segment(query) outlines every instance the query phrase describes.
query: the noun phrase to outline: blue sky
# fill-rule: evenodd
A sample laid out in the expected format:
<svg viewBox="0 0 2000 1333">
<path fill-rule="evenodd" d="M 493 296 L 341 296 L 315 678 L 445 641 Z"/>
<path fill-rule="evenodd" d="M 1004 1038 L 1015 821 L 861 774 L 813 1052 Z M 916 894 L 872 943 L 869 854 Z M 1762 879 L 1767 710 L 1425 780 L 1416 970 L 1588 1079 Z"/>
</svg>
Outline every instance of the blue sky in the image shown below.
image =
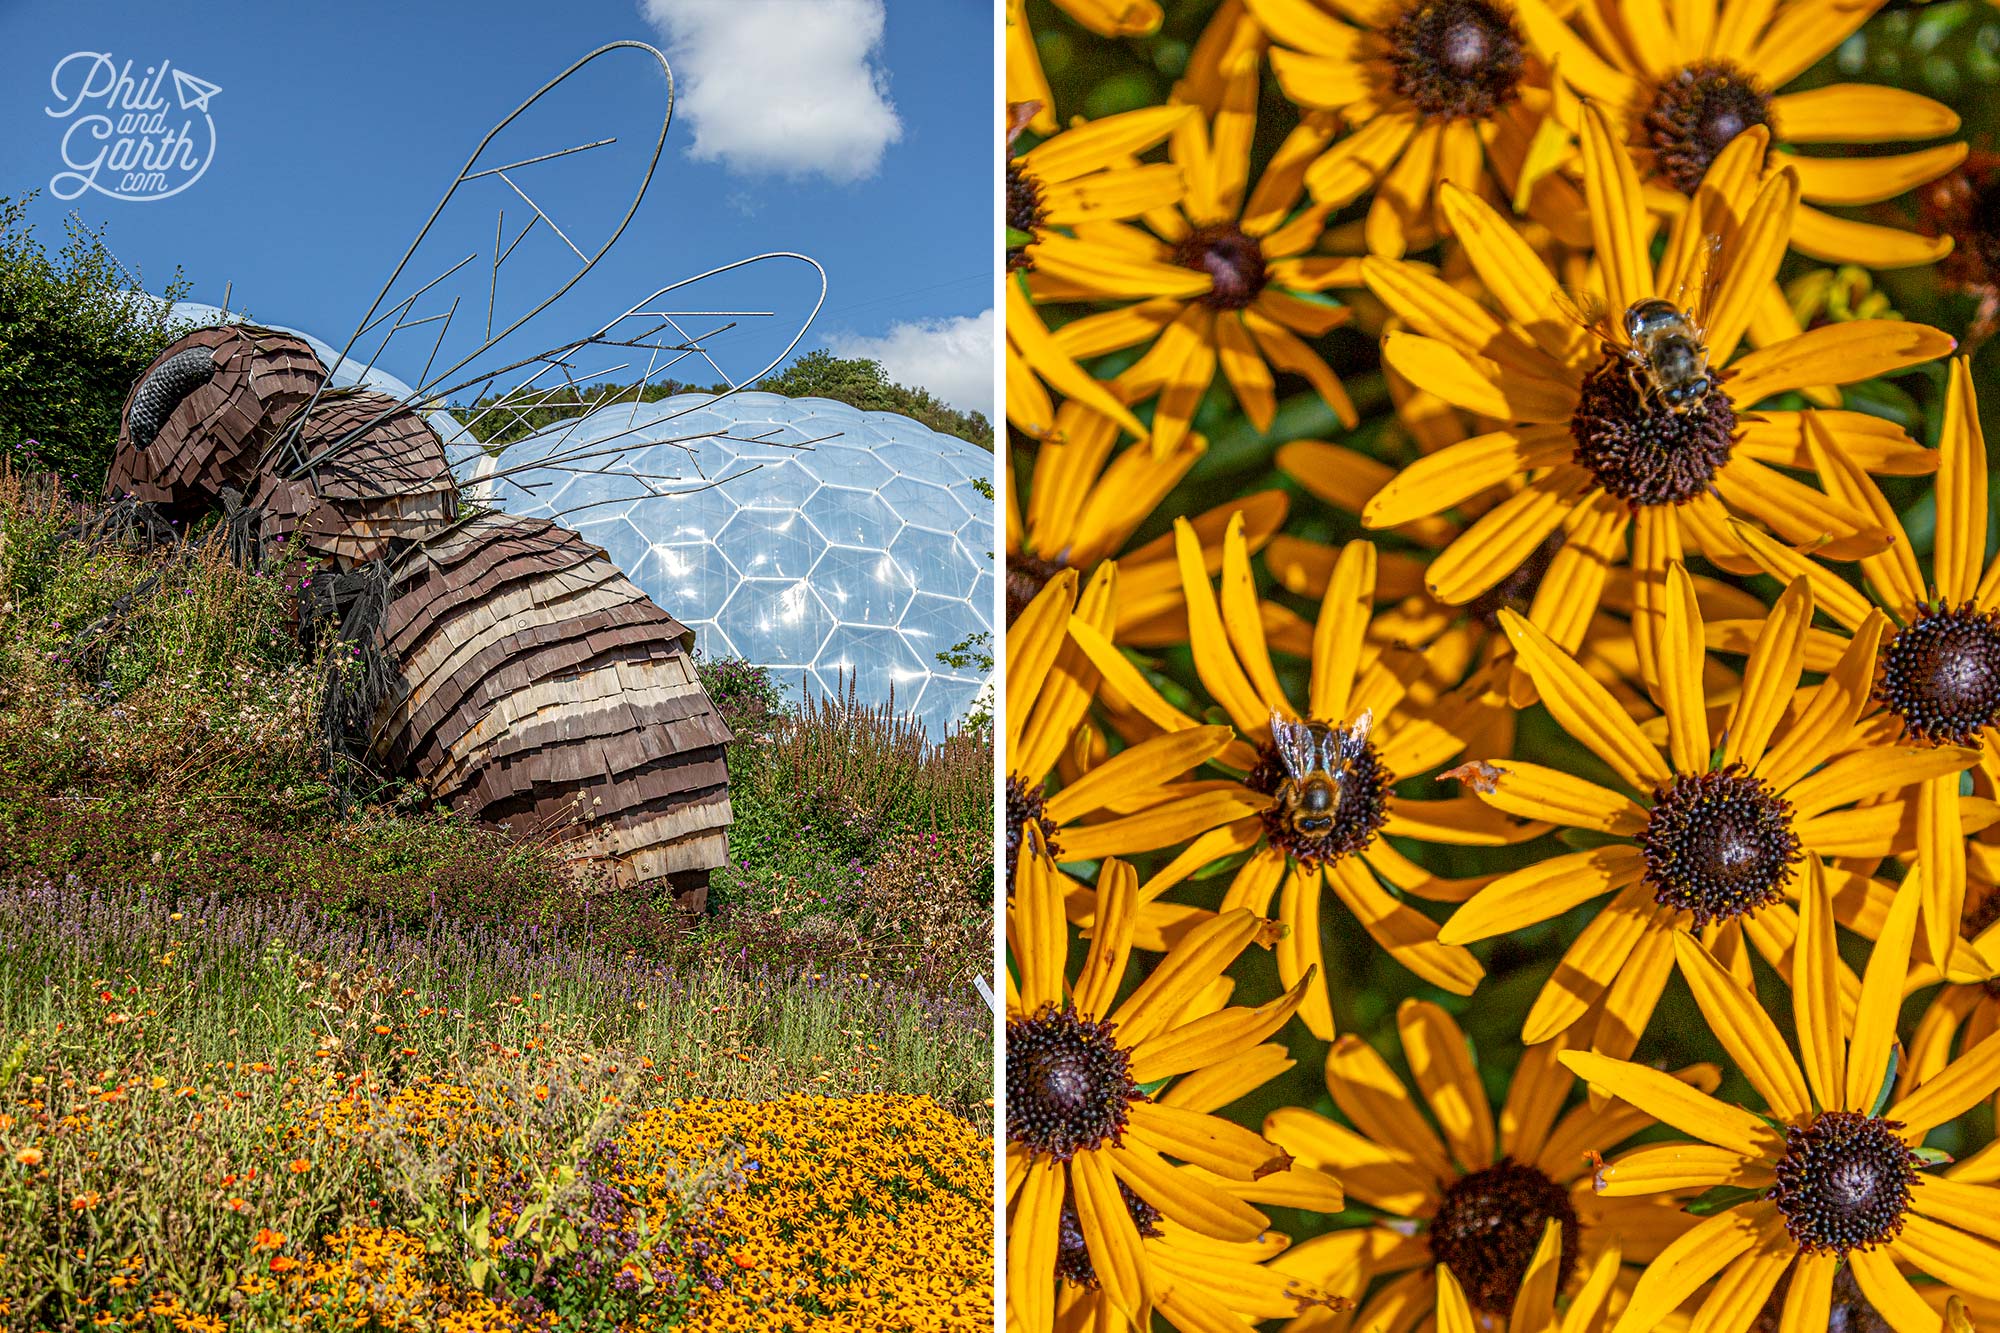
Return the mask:
<svg viewBox="0 0 2000 1333">
<path fill-rule="evenodd" d="M 876 355 L 898 377 L 992 416 L 994 99 L 991 0 L 497 0 L 480 5 L 360 3 L 295 7 L 213 0 L 199 7 L 17 0 L 0 8 L 0 194 L 42 190 L 29 216 L 52 249 L 72 208 L 157 292 L 180 266 L 196 300 L 218 302 L 232 283 L 232 306 L 342 344 L 484 131 L 580 56 L 611 40 L 645 40 L 669 51 L 678 105 L 651 189 L 618 244 L 594 271 L 502 350 L 529 352 L 588 331 L 665 282 L 763 250 L 804 250 L 825 265 L 830 286 L 820 318 L 799 348 Z M 623 214 L 657 134 L 665 79 L 640 52 L 603 57 L 499 138 L 477 165 L 494 167 L 615 134 L 617 144 L 510 173 L 587 254 Z M 92 90 L 93 60 L 73 61 L 53 88 L 56 65 L 77 52 L 109 54 L 101 73 L 170 65 L 218 88 L 201 114 L 199 85 L 161 87 L 169 129 L 193 126 L 165 181 L 199 177 L 171 197 L 133 202 L 86 189 L 70 203 L 51 197 L 70 127 L 108 108 Z M 497 208 L 505 207 L 509 241 L 532 215 L 497 177 L 463 185 L 395 292 L 399 299 L 467 254 L 480 256 L 411 309 L 414 319 L 462 300 L 444 358 L 482 337 Z M 677 308 L 777 309 L 781 317 L 717 339 L 718 361 L 739 377 L 778 354 L 818 288 L 802 265 L 736 273 L 674 298 Z M 495 306 L 520 311 L 575 270 L 578 260 L 539 223 L 503 270 Z M 438 325 L 399 333 L 380 364 L 415 382 Z M 78 129 L 70 150 L 81 161 L 105 147 Z M 100 186 L 124 188 L 123 173 L 102 168 Z M 140 171 L 126 189 L 157 192 Z M 682 378 L 714 378 L 689 361 Z"/>
</svg>

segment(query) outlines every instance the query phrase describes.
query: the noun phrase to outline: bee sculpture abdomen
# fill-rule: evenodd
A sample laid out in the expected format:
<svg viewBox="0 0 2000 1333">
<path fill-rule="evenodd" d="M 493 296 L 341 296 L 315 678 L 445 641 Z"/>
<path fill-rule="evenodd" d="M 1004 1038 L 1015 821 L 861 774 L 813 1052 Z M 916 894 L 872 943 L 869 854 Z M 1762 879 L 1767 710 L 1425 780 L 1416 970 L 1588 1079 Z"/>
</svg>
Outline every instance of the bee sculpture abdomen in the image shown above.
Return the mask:
<svg viewBox="0 0 2000 1333">
<path fill-rule="evenodd" d="M 325 381 L 325 369 L 304 341 L 290 334 L 240 325 L 199 330 L 168 347 L 133 388 L 107 487 L 189 518 L 221 508 L 225 486 L 246 493 L 264 541 L 282 537 L 325 570 L 348 570 L 385 559 L 390 578 L 387 610 L 370 632 L 389 671 L 390 687 L 367 724 L 366 746 L 384 771 L 409 776 L 471 819 L 529 832 L 586 837 L 624 882 L 672 884 L 699 897 L 709 870 L 724 864 L 732 819 L 724 748 L 732 737 L 701 685 L 692 658 L 693 633 L 647 597 L 599 548 L 556 524 L 495 513 L 460 521 L 458 494 L 443 443 L 423 415 L 371 390 L 326 389 L 302 422 L 297 416 Z"/>
<path fill-rule="evenodd" d="M 394 596 L 379 639 L 399 665 L 399 684 L 377 713 L 370 738 L 377 754 L 471 818 L 537 829 L 587 822 L 602 851 L 635 880 L 686 879 L 724 863 L 731 814 L 724 749 L 732 737 L 699 684 L 691 653 L 694 635 L 641 593 L 596 546 L 550 522 L 489 514 L 474 519 L 398 560 Z"/>
<path fill-rule="evenodd" d="M 421 414 L 373 391 L 333 390 L 323 394 L 296 437 L 281 450 L 252 492 L 251 503 L 264 512 L 263 538 L 294 540 L 299 549 L 347 568 L 385 556 L 397 546 L 439 530 L 458 517 L 457 488 L 442 441 Z"/>
<path fill-rule="evenodd" d="M 132 386 L 121 419 L 120 437 L 107 480 L 107 492 L 114 497 L 130 495 L 180 516 L 195 516 L 217 505 L 224 487 L 247 491 L 255 479 L 259 458 L 283 419 L 309 400 L 326 379 L 326 369 L 308 343 L 294 335 L 247 324 L 199 329 L 169 344 Z"/>
</svg>

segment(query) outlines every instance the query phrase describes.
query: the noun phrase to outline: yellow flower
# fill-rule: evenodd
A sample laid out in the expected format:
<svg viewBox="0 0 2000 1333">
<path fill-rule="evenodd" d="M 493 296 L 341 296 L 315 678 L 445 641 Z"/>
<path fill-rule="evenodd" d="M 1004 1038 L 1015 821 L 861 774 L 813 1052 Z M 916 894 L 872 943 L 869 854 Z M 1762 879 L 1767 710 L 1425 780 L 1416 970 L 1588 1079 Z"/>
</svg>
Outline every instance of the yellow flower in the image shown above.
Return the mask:
<svg viewBox="0 0 2000 1333">
<path fill-rule="evenodd" d="M 1344 322 L 1350 312 L 1315 294 L 1359 279 L 1355 260 L 1306 254 L 1322 233 L 1328 205 L 1297 208 L 1306 166 L 1333 134 L 1329 120 L 1311 118 L 1292 130 L 1253 189 L 1248 179 L 1250 151 L 1256 128 L 1259 66 L 1253 52 L 1236 58 L 1216 115 L 1182 122 L 1169 143 L 1171 159 L 1185 174 L 1187 193 L 1179 209 L 1156 210 L 1144 218 L 1148 230 L 1113 221 L 1079 226 L 1073 236 L 1048 236 L 1037 246 L 1028 288 L 1037 302 L 1129 302 L 1116 310 L 1085 316 L 1054 330 L 1055 343 L 1079 362 L 1145 344 L 1148 351 L 1113 382 L 1116 396 L 1133 403 L 1157 395 L 1150 438 L 1157 453 L 1171 453 L 1186 432 L 1219 367 L 1247 418 L 1261 430 L 1272 421 L 1276 406 L 1273 367 L 1303 377 L 1349 427 L 1358 419 L 1339 380 L 1307 342 Z"/>
<path fill-rule="evenodd" d="M 1455 772 L 1499 811 L 1585 831 L 1599 844 L 1505 874 L 1473 896 L 1439 932 L 1440 940 L 1459 945 L 1509 933 L 1613 894 L 1570 947 L 1526 1018 L 1522 1039 L 1532 1045 L 1566 1029 L 1602 999 L 1606 1008 L 1593 1033 L 1597 1049 L 1621 1056 L 1631 1053 L 1674 966 L 1673 941 L 1699 931 L 1734 959 L 1748 946 L 1788 974 L 1797 921 L 1788 901 L 1801 893 L 1799 862 L 1810 856 L 1880 856 L 1911 842 L 1915 802 L 1894 798 L 1907 786 L 1967 767 L 1975 753 L 1951 747 L 1855 746 L 1851 736 L 1867 696 L 1882 619 L 1872 617 L 1807 704 L 1795 700 L 1814 608 L 1813 587 L 1801 576 L 1781 596 L 1749 652 L 1741 690 L 1714 733 L 1702 678 L 1706 631 L 1684 566 L 1670 565 L 1660 670 L 1667 745 L 1656 745 L 1597 682 L 1523 617 L 1503 610 L 1501 620 L 1546 707 L 1566 732 L 1600 759 L 1630 796 L 1564 770 L 1513 760 L 1468 764 Z M 1890 889 L 1861 874 L 1838 871 L 1842 919 L 1852 927 L 1877 919 Z"/>
<path fill-rule="evenodd" d="M 1602 1200 L 1591 1192 L 1589 1149 L 1622 1141 L 1646 1126 L 1645 1116 L 1615 1105 L 1597 1109 L 1578 1097 L 1576 1079 L 1556 1061 L 1563 1042 L 1527 1049 L 1511 1078 L 1498 1125 L 1466 1037 L 1444 1010 L 1429 1002 L 1405 1001 L 1397 1011 L 1398 1031 L 1418 1092 L 1408 1089 L 1380 1053 L 1352 1033 L 1339 1038 L 1327 1058 L 1325 1084 L 1346 1124 L 1297 1106 L 1278 1109 L 1266 1117 L 1265 1134 L 1304 1162 L 1343 1179 L 1351 1199 L 1378 1214 L 1369 1226 L 1336 1230 L 1302 1243 L 1278 1261 L 1278 1267 L 1324 1284 L 1356 1265 L 1385 1281 L 1354 1317 L 1355 1328 L 1407 1327 L 1420 1308 L 1469 1302 L 1485 1325 L 1537 1330 L 1555 1326 L 1539 1314 L 1563 1284 L 1557 1253 L 1590 1276 L 1574 1294 L 1570 1327 L 1589 1327 L 1588 1310 L 1602 1309 L 1626 1264 L 1645 1264 L 1689 1225 L 1675 1200 Z M 1659 1076 L 1690 1091 L 1713 1091 L 1720 1077 L 1712 1065 Z"/>
<path fill-rule="evenodd" d="M 1127 552 L 1127 540 L 1206 451 L 1200 435 L 1189 435 L 1164 456 L 1143 448 L 1113 449 L 1117 429 L 1109 419 L 1073 400 L 1057 409 L 1055 432 L 1034 451 L 1032 472 L 1024 479 L 1010 456 L 1007 495 L 1007 614 L 1010 624 L 1056 572 L 1069 567 L 1087 575 L 1102 561 L 1116 558 L 1119 572 L 1113 632 L 1120 642 L 1142 647 L 1164 646 L 1186 641 L 1186 619 L 1171 536 L 1164 535 Z M 1287 515 L 1288 501 L 1283 491 L 1265 490 L 1243 496 L 1191 519 L 1203 542 L 1204 559 L 1211 574 L 1220 568 L 1222 531 L 1232 512 L 1244 515 L 1247 541 L 1253 553 L 1272 537 Z"/>
<path fill-rule="evenodd" d="M 1051 794 L 1047 788 L 1059 761 L 1069 752 L 1099 684 L 1099 668 L 1072 639 L 1078 632 L 1099 639 L 1111 634 L 1117 567 L 1106 561 L 1079 597 L 1077 570 L 1057 572 L 1015 620 L 1007 635 L 1007 875 L 1010 882 L 1030 831 L 1050 854 L 1080 862 L 1159 849 L 1244 815 L 1262 802 L 1255 795 L 1178 780 L 1232 745 L 1229 727 L 1193 727 L 1131 745 Z"/>
<path fill-rule="evenodd" d="M 1959 116 L 1935 100 L 1899 88 L 1846 82 L 1787 94 L 1778 91 L 1846 39 L 1880 6 L 1846 0 L 1700 0 L 1668 7 L 1645 0 L 1582 0 L 1563 18 L 1547 0 L 1516 0 L 1519 20 L 1534 46 L 1555 65 L 1559 78 L 1622 124 L 1656 208 L 1679 211 L 1727 144 L 1754 127 L 1769 131 L 1769 167 L 1788 166 L 1797 173 L 1801 203 L 1789 237 L 1791 248 L 1817 259 L 1885 268 L 1933 262 L 1950 251 L 1951 241 L 1839 217 L 1812 206 L 1858 206 L 1884 201 L 1941 176 L 1964 160 L 1968 146 L 1960 141 L 1889 156 L 1838 152 L 1815 155 L 1785 151 L 1793 145 L 1871 144 L 1942 137 L 1959 129 Z M 1553 103 L 1558 114 L 1577 103 L 1560 96 Z"/>
<path fill-rule="evenodd" d="M 1531 75 L 1529 51 L 1509 0 L 1335 0 L 1327 9 L 1308 0 L 1248 0 L 1248 8 L 1275 44 L 1270 59 L 1278 81 L 1292 101 L 1313 111 L 1336 113 L 1353 131 L 1310 165 L 1305 180 L 1317 202 L 1338 207 L 1373 189 L 1363 233 L 1369 253 L 1392 258 L 1433 245 L 1440 229 L 1433 212 L 1438 185 L 1447 180 L 1475 193 L 1489 194 L 1488 143 L 1497 138 L 1511 139 L 1518 160 L 1537 116 L 1525 116 L 1522 95 Z"/>
<path fill-rule="evenodd" d="M 1243 777 L 1209 784 L 1218 798 L 1234 793 L 1244 806 L 1239 815 L 1211 832 L 1183 831 L 1184 849 L 1148 882 L 1140 922 L 1143 936 L 1166 937 L 1204 914 L 1159 900 L 1162 893 L 1213 860 L 1248 852 L 1222 903 L 1264 914 L 1276 893 L 1287 934 L 1277 948 L 1278 972 L 1287 987 L 1322 967 L 1321 897 L 1329 889 L 1377 943 L 1423 980 L 1468 995 L 1484 973 L 1467 949 L 1438 943 L 1436 924 L 1400 896 L 1459 902 L 1485 881 L 1454 881 L 1435 875 L 1399 853 L 1383 835 L 1492 847 L 1535 836 L 1542 827 L 1511 820 L 1470 797 L 1418 802 L 1392 795 L 1398 781 L 1433 769 L 1457 755 L 1486 708 L 1463 696 L 1414 715 L 1406 705 L 1410 681 L 1424 670 L 1420 654 L 1399 649 L 1374 652 L 1365 641 L 1375 585 L 1375 549 L 1358 540 L 1343 548 L 1310 638 L 1311 680 L 1303 707 L 1289 699 L 1272 663 L 1239 519 L 1225 533 L 1220 602 L 1203 569 L 1193 529 L 1182 519 L 1175 533 L 1197 674 L 1243 738 L 1214 757 Z M 1115 693 L 1167 739 L 1190 735 L 1196 724 L 1157 693 L 1108 643 L 1085 630 L 1072 632 Z M 1326 1041 L 1335 1031 L 1324 987 L 1314 987 L 1301 1011 L 1309 1029 Z"/>
<path fill-rule="evenodd" d="M 1556 279 L 1510 223 L 1477 198 L 1447 183 L 1439 203 L 1501 316 L 1410 263 L 1367 259 L 1363 270 L 1371 288 L 1417 332 L 1387 337 L 1383 359 L 1413 383 L 1474 414 L 1517 424 L 1447 447 L 1409 466 L 1370 500 L 1363 515 L 1369 526 L 1392 527 L 1451 507 L 1497 484 L 1524 477 L 1520 490 L 1482 515 L 1430 563 L 1425 576 L 1430 593 L 1449 604 L 1468 602 L 1501 582 L 1555 531 L 1588 548 L 1602 566 L 1619 560 L 1630 532 L 1635 599 L 1634 636 L 1642 678 L 1656 681 L 1655 653 L 1666 565 L 1690 545 L 1732 573 L 1755 570 L 1729 520 L 1734 513 L 1751 518 L 1786 539 L 1844 559 L 1880 546 L 1883 536 L 1868 516 L 1777 471 L 1814 466 L 1801 413 L 1759 406 L 1780 393 L 1883 376 L 1950 352 L 1954 343 L 1938 330 L 1899 321 L 1864 320 L 1825 326 L 1737 356 L 1756 296 L 1770 287 L 1797 204 L 1797 178 L 1787 168 L 1757 180 L 1761 129 L 1739 136 L 1719 158 L 1691 207 L 1678 218 L 1658 265 L 1649 256 L 1650 223 L 1633 164 L 1600 111 L 1585 108 L 1583 142 L 1590 219 L 1610 317 L 1589 330 L 1563 309 Z M 1669 402 L 1623 326 L 1635 304 L 1658 299 L 1699 327 L 1708 372 L 1692 401 Z M 1821 416 L 1835 447 L 1868 471 L 1920 475 L 1936 462 L 1897 427 L 1861 412 L 1829 412 Z M 1535 609 L 1538 628 L 1557 638 L 1596 612 L 1602 579 L 1580 578 Z"/>
<path fill-rule="evenodd" d="M 1952 362 L 1938 453 L 1935 542 L 1928 578 L 1896 513 L 1873 480 L 1838 453 L 1819 413 L 1805 413 L 1806 437 L 1831 495 L 1867 514 L 1891 539 L 1887 549 L 1859 561 L 1872 599 L 1789 548 L 1746 529 L 1738 533 L 1756 563 L 1782 578 L 1807 578 L 1823 611 L 1853 635 L 1888 613 L 1875 698 L 1883 705 L 1873 722 L 1887 736 L 1921 746 L 1971 746 L 1978 755 L 1977 785 L 1991 797 L 2000 778 L 2000 561 L 1987 564 L 1988 486 L 1987 454 L 1969 360 Z M 1932 964 L 1954 971 L 1959 979 L 1983 978 L 2000 971 L 2000 949 L 1967 959 L 1958 944 L 1966 896 L 1968 845 L 1962 833 L 1967 804 L 1956 773 L 1939 773 L 1923 784 L 1918 803 L 1917 853 L 1924 870 L 1924 937 Z M 1981 847 L 1977 858 L 1989 861 L 1997 849 Z"/>
<path fill-rule="evenodd" d="M 1917 923 L 1919 892 L 1906 885 L 1890 907 L 1851 1010 L 1843 1001 L 1834 937 L 1832 896 L 1814 858 L 1809 858 L 1792 1007 L 1799 1058 L 1749 986 L 1692 936 L 1675 939 L 1681 967 L 1708 1024 L 1768 1109 L 1762 1115 L 1715 1098 L 1647 1067 L 1589 1052 L 1564 1052 L 1562 1061 L 1591 1085 L 1694 1139 L 1639 1147 L 1606 1163 L 1596 1175 L 1601 1197 L 1644 1197 L 1666 1191 L 1702 1191 L 1709 1215 L 1652 1260 L 1615 1327 L 1615 1333 L 1651 1330 L 1715 1277 L 1695 1322 L 1723 1333 L 1746 1331 L 1789 1267 L 1792 1277 L 1779 1326 L 1787 1333 L 1825 1329 L 1837 1268 L 1850 1268 L 1861 1296 L 1896 1330 L 1938 1330 L 1941 1318 L 1904 1270 L 1936 1279 L 1948 1293 L 1989 1300 L 2000 1297 L 2000 1188 L 1966 1181 L 1963 1167 L 1932 1173 L 1942 1155 L 1924 1150 L 1925 1138 L 2000 1087 L 2000 1036 L 1989 1039 L 1905 1095 L 1891 1097 L 1898 1007 Z"/>
<path fill-rule="evenodd" d="M 1008 1298 L 1011 1326 L 1032 1333 L 1056 1327 L 1059 1284 L 1102 1295 L 1087 1303 L 1116 1317 L 1096 1328 L 1149 1327 L 1152 1309 L 1190 1332 L 1214 1327 L 1211 1311 L 1237 1309 L 1252 1318 L 1297 1312 L 1320 1295 L 1306 1283 L 1260 1272 L 1246 1291 L 1215 1282 L 1217 1264 L 1190 1282 L 1186 1259 L 1201 1256 L 1206 1241 L 1234 1246 L 1221 1272 L 1256 1266 L 1246 1259 L 1271 1223 L 1252 1203 L 1264 1200 L 1337 1212 L 1342 1196 L 1337 1183 L 1317 1171 L 1290 1171 L 1290 1158 L 1255 1133 L 1209 1112 L 1268 1081 L 1291 1065 L 1280 1046 L 1259 1046 L 1295 1012 L 1312 977 L 1259 1007 L 1223 1007 L 1215 982 L 1252 942 L 1269 947 L 1278 932 L 1274 924 L 1240 909 L 1219 914 L 1192 930 L 1121 1004 L 1118 999 L 1131 949 L 1139 880 L 1130 865 L 1105 861 L 1097 882 L 1098 919 L 1076 978 L 1066 977 L 1070 943 L 1060 876 L 1030 833 L 1008 909 L 1009 969 L 1006 1008 Z M 1070 1315 L 1079 1297 L 1062 1298 Z"/>
<path fill-rule="evenodd" d="M 1075 125 L 1008 159 L 1006 176 L 1007 271 L 1011 275 L 1034 267 L 1043 238 L 1062 234 L 1061 229 L 1132 218 L 1149 210 L 1170 208 L 1179 203 L 1185 188 L 1181 168 L 1173 163 L 1140 163 L 1137 155 L 1157 146 L 1182 123 L 1197 114 L 1192 106 L 1150 107 Z M 1007 315 L 1006 402 L 1008 423 L 1031 438 L 1044 438 L 1057 429 L 1054 406 L 1044 384 L 1108 417 L 1137 437 L 1147 432 L 1125 407 L 1056 345 L 1017 279 L 1009 278 Z M 1016 107 L 1009 140 L 1023 126 L 1022 107 Z"/>
</svg>

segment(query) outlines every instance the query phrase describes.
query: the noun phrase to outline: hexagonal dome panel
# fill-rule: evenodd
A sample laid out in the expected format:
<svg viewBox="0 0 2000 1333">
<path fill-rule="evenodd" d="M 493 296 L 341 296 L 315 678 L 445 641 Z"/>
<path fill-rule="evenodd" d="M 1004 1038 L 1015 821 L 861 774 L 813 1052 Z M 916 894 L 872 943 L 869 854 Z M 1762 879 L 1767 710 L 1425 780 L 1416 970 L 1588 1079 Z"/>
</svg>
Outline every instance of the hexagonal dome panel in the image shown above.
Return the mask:
<svg viewBox="0 0 2000 1333">
<path fill-rule="evenodd" d="M 501 508 L 522 515 L 556 517 L 603 546 L 639 586 L 696 633 L 702 651 L 768 666 L 786 691 L 830 690 L 842 669 L 854 673 L 860 697 L 883 700 L 893 682 L 896 702 L 940 736 L 962 716 L 984 682 L 971 668 L 955 669 L 938 662 L 935 654 L 992 629 L 992 506 L 974 483 L 995 481 L 994 456 L 893 413 L 863 412 L 837 402 L 746 392 L 713 402 L 705 395 L 682 395 L 645 404 L 621 403 L 522 440 L 493 457 L 467 459 L 465 478 Z"/>
</svg>

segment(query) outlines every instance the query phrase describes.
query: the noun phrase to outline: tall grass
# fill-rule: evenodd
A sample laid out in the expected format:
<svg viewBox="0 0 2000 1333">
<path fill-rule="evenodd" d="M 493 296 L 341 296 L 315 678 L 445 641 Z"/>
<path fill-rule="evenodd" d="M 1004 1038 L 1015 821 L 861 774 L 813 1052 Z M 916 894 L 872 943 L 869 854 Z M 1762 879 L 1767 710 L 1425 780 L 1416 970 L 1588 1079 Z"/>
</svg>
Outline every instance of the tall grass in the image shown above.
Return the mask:
<svg viewBox="0 0 2000 1333">
<path fill-rule="evenodd" d="M 755 1098 L 804 1089 L 843 1095 L 872 1091 L 927 1095 L 981 1124 L 991 1124 L 990 1019 L 969 993 L 957 1003 L 856 974 L 775 971 L 725 957 L 677 967 L 526 926 L 435 924 L 417 931 L 380 921 L 332 918 L 305 903 L 237 899 L 182 902 L 94 886 L 44 882 L 0 887 L 0 1043 L 31 1033 L 60 1044 L 72 1064 L 115 1068 L 164 1056 L 197 1064 L 313 1058 L 344 1068 L 386 1070 L 397 1079 L 456 1070 L 495 1052 L 520 1051 L 553 1039 L 648 1061 L 662 1094 Z"/>
</svg>

